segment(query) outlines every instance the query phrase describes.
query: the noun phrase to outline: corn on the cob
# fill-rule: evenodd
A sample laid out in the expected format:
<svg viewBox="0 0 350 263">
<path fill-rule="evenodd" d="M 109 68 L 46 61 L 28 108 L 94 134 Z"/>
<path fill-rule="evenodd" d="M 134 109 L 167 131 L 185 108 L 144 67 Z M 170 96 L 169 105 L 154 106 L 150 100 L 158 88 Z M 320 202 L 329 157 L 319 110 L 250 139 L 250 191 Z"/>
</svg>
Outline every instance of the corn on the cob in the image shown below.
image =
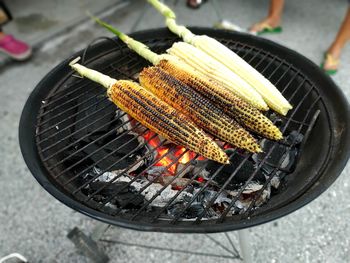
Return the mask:
<svg viewBox="0 0 350 263">
<path fill-rule="evenodd" d="M 189 44 L 184 42 L 177 42 L 172 45 L 172 47 L 167 50 L 168 53 L 177 57 L 178 57 L 197 70 L 200 74 L 221 84 L 226 88 L 244 100 L 250 103 L 257 108 L 261 110 L 269 110 L 267 105 L 259 93 L 246 82 L 230 70 L 225 66 L 208 55 L 204 52 Z"/>
<path fill-rule="evenodd" d="M 233 119 L 228 117 L 223 111 L 218 108 L 207 99 L 182 82 L 178 80 L 161 69 L 161 68 L 153 66 L 144 69 L 140 74 L 139 78 L 141 85 L 149 90 L 161 99 L 190 118 L 200 127 L 209 132 L 213 135 L 240 148 L 246 149 L 252 152 L 261 152 L 261 150 L 255 139 Z"/>
<path fill-rule="evenodd" d="M 255 108 L 230 92 L 221 88 L 216 82 L 210 82 L 203 78 L 198 77 L 195 71 L 188 68 L 184 72 L 184 65 L 179 65 L 170 60 L 163 59 L 156 65 L 168 73 L 184 83 L 211 101 L 229 116 L 236 119 L 240 124 L 246 127 L 250 130 L 263 136 L 270 139 L 277 140 L 282 139 L 282 133 L 268 118 Z"/>
<path fill-rule="evenodd" d="M 206 53 L 214 59 L 226 66 L 230 70 L 238 75 L 258 91 L 270 108 L 283 115 L 287 114 L 288 110 L 292 109 L 292 105 L 287 101 L 273 84 L 234 52 L 215 39 L 204 35 L 196 35 L 194 34 L 184 26 L 177 25 L 175 20 L 177 15 L 167 6 L 157 0 L 148 0 L 166 19 L 166 24 L 170 30 L 184 39 L 184 41 L 196 47 Z"/>
<path fill-rule="evenodd" d="M 183 78 L 179 80 L 186 81 L 186 75 L 189 79 L 187 84 L 189 84 L 194 75 L 197 80 L 202 80 L 207 85 L 199 85 L 197 88 L 194 84 L 190 86 L 197 91 L 201 90 L 202 95 L 206 96 L 232 117 L 236 118 L 243 125 L 255 132 L 271 139 L 281 139 L 282 135 L 280 131 L 263 115 L 253 107 L 243 101 L 239 100 L 234 94 L 228 90 L 223 88 L 219 85 L 208 79 L 201 76 L 196 69 L 185 63 L 180 59 L 174 56 L 167 54 L 159 55 L 153 52 L 145 45 L 131 38 L 104 22 L 96 18 L 93 18 L 99 23 L 110 31 L 114 33 L 132 49 L 140 55 L 151 62 L 155 65 L 169 65 L 169 67 L 163 69 L 169 70 L 176 65 L 178 70 L 182 72 L 176 75 L 176 78 Z M 175 73 L 173 69 L 171 74 Z"/>
<path fill-rule="evenodd" d="M 243 59 L 231 50 L 216 40 L 207 36 L 195 36 L 195 38 L 192 42 L 194 46 L 205 52 L 212 57 L 223 64 L 238 75 L 244 80 L 257 90 L 269 107 L 282 115 L 286 115 L 292 107 L 290 104 L 273 84 Z"/>
<path fill-rule="evenodd" d="M 96 71 L 87 68 L 72 61 L 70 64 L 71 67 L 82 75 L 101 84 L 108 89 L 107 92 L 108 97 L 121 109 L 130 115 L 148 128 L 176 144 L 184 146 L 188 149 L 200 154 L 207 158 L 214 160 L 221 163 L 229 163 L 226 153 L 211 139 L 189 119 L 159 99 L 150 92 L 146 90 L 136 83 L 128 80 L 116 80 Z"/>
<path fill-rule="evenodd" d="M 183 61 L 198 70 L 198 74 L 202 74 L 202 76 L 212 79 L 216 81 L 232 92 L 233 92 L 256 107 L 261 110 L 268 110 L 268 106 L 263 99 L 260 94 L 247 83 L 223 65 L 212 58 L 200 50 L 190 45 L 183 42 L 174 44 L 167 52 L 174 56 L 158 55 L 151 51 L 148 47 L 124 34 L 115 28 L 97 18 L 93 17 L 95 21 L 115 34 L 132 49 L 140 55 L 155 65 L 159 63 L 159 61 L 165 58 L 175 60 L 177 56 Z M 196 56 L 192 60 L 191 56 Z"/>
</svg>

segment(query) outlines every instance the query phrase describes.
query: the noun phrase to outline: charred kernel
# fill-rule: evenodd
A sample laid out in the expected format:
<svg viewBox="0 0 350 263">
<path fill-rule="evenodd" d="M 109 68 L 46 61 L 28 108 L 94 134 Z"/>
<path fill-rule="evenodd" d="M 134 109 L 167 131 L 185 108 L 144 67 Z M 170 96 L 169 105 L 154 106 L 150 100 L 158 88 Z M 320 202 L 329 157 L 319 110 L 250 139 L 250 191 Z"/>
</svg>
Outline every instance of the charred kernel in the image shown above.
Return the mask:
<svg viewBox="0 0 350 263">
<path fill-rule="evenodd" d="M 188 149 L 198 153 L 207 158 L 223 163 L 227 163 L 228 157 L 209 137 L 196 127 L 194 123 L 181 113 L 177 112 L 172 108 L 136 83 L 129 81 L 117 81 L 115 85 L 109 88 L 107 93 L 110 99 L 122 110 L 126 112 L 145 126 L 167 139 L 177 144 L 182 145 Z M 202 149 L 202 145 L 207 145 L 206 150 Z"/>
<path fill-rule="evenodd" d="M 141 85 L 153 93 L 158 97 L 187 116 L 190 116 L 195 123 L 202 128 L 217 137 L 238 147 L 249 150 L 253 148 L 258 150 L 259 146 L 254 138 L 246 131 L 233 119 L 229 117 L 220 109 L 210 101 L 199 93 L 181 81 L 175 78 L 159 67 L 147 67 L 141 72 L 139 77 Z M 236 131 L 241 131 L 238 137 Z M 241 141 L 241 137 L 245 137 L 245 140 Z M 250 143 L 254 147 L 249 147 Z"/>
<path fill-rule="evenodd" d="M 241 124 L 250 130 L 270 139 L 278 140 L 282 138 L 282 134 L 278 128 L 266 117 L 258 110 L 229 91 L 220 86 L 220 85 L 211 79 L 207 79 L 200 76 L 194 71 L 184 70 L 176 64 L 171 61 L 165 60 L 161 60 L 158 64 L 158 66 L 196 91 L 214 103 L 228 115 L 233 118 L 234 118 Z M 262 126 L 257 124 L 262 124 L 269 131 L 268 133 L 261 130 Z"/>
</svg>

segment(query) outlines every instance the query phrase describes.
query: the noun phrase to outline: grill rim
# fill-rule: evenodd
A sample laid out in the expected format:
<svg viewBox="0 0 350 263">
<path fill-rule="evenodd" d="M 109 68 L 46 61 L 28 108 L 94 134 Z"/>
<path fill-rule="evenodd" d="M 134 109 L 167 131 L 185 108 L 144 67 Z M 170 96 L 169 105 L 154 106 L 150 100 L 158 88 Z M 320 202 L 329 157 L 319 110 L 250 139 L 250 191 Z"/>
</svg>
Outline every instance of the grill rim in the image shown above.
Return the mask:
<svg viewBox="0 0 350 263">
<path fill-rule="evenodd" d="M 342 121 L 340 123 L 343 129 L 340 134 L 333 130 L 336 124 L 340 124 L 336 120 L 337 114 L 330 112 L 329 121 L 332 128 L 332 137 L 333 143 L 330 147 L 331 155 L 334 159 L 336 153 L 341 153 L 336 162 L 330 161 L 317 175 L 318 184 L 313 183 L 304 193 L 291 199 L 289 204 L 276 208 L 270 213 L 262 214 L 249 220 L 223 222 L 219 224 L 181 226 L 181 223 L 164 226 L 160 223 L 156 225 L 149 223 L 132 221 L 113 217 L 82 204 L 61 191 L 57 185 L 52 184 L 46 174 L 46 169 L 40 159 L 35 139 L 37 118 L 41 105 L 41 98 L 50 91 L 42 87 L 49 82 L 57 83 L 63 78 L 55 77 L 55 72 L 68 73 L 72 71 L 66 65 L 74 58 L 82 55 L 84 50 L 78 52 L 62 62 L 48 73 L 38 84 L 30 95 L 23 109 L 19 125 L 19 139 L 21 151 L 25 162 L 33 175 L 42 187 L 57 199 L 71 208 L 95 219 L 111 224 L 135 230 L 176 233 L 210 233 L 237 230 L 269 222 L 291 213 L 309 203 L 325 191 L 339 176 L 346 164 L 350 154 L 350 133 L 349 129 L 350 117 L 350 107 L 341 89 L 334 83 L 332 79 L 321 71 L 318 66 L 302 55 L 290 49 L 268 40 L 242 33 L 204 28 L 192 27 L 192 31 L 197 34 L 207 34 L 215 37 L 248 39 L 250 44 L 259 48 L 268 48 L 273 49 L 273 54 L 282 57 L 298 69 L 303 68 L 302 72 L 315 83 L 324 83 L 328 86 L 332 86 L 331 91 L 332 97 L 323 94 L 325 90 L 321 90 L 326 106 L 328 101 L 336 101 L 337 112 L 341 112 Z M 166 35 L 173 36 L 168 29 L 162 28 L 142 31 L 131 34 L 134 38 L 142 40 L 152 35 Z M 115 40 L 122 46 L 121 41 Z"/>
</svg>

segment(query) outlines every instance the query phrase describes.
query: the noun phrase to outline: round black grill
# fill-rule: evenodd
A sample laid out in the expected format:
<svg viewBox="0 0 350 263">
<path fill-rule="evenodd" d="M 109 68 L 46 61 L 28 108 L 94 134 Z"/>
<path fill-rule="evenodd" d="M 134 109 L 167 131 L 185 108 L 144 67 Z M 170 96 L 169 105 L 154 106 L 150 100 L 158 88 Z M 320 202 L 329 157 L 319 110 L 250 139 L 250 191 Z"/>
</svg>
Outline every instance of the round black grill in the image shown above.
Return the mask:
<svg viewBox="0 0 350 263">
<path fill-rule="evenodd" d="M 283 131 L 285 139 L 279 143 L 257 137 L 264 150 L 264 154 L 254 155 L 223 144 L 230 157 L 231 165 L 225 166 L 216 164 L 166 142 L 129 117 L 108 100 L 102 87 L 76 75 L 68 68 L 68 62 L 79 55 L 83 55 L 85 65 L 118 79 L 137 79 L 137 75 L 148 63 L 117 40 L 103 40 L 66 60 L 50 72 L 38 85 L 31 95 L 23 111 L 20 126 L 20 141 L 23 154 L 28 166 L 39 182 L 54 196 L 71 207 L 97 219 L 113 224 L 136 229 L 175 232 L 209 232 L 233 230 L 269 221 L 291 212 L 312 200 L 328 187 L 340 173 L 348 159 L 349 133 L 349 107 L 342 94 L 332 81 L 308 60 L 292 51 L 266 40 L 241 34 L 194 28 L 194 32 L 214 37 L 236 52 L 272 82 L 294 106 L 285 118 L 270 112 L 266 113 Z M 156 52 L 162 53 L 179 39 L 164 29 L 134 33 L 135 38 L 143 42 Z"/>
</svg>

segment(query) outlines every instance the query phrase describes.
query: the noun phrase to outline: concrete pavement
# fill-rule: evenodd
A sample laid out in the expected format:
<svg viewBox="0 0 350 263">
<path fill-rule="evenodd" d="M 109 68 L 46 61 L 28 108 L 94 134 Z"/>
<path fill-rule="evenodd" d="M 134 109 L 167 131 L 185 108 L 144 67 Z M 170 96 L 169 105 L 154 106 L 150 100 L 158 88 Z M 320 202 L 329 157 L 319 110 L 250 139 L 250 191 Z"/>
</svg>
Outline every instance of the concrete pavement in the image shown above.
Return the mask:
<svg viewBox="0 0 350 263">
<path fill-rule="evenodd" d="M 31 91 L 50 69 L 74 52 L 83 48 L 93 39 L 102 35 L 111 35 L 89 21 L 76 26 L 69 26 L 51 21 L 73 21 L 80 18 L 86 9 L 91 9 L 96 13 L 110 7 L 112 1 L 72 1 L 42 1 L 8 1 L 11 8 L 20 20 L 11 25 L 6 29 L 33 43 L 38 39 L 42 38 L 44 42 L 38 47 L 32 59 L 24 63 L 10 63 L 0 68 L 1 93 L 0 100 L 0 199 L 2 203 L 0 207 L 0 257 L 16 250 L 26 256 L 30 262 L 89 262 L 89 260 L 77 254 L 73 245 L 65 236 L 75 225 L 89 233 L 97 222 L 72 210 L 51 197 L 35 180 L 27 169 L 20 152 L 17 137 L 18 123 L 23 106 Z M 300 210 L 277 221 L 249 229 L 255 262 L 324 262 L 337 263 L 350 262 L 350 228 L 349 224 L 350 212 L 350 169 L 349 164 L 334 185 L 315 201 Z M 297 51 L 319 64 L 322 54 L 334 37 L 347 5 L 346 0 L 325 1 L 309 0 L 287 1 L 283 23 L 284 33 L 266 37 Z M 216 250 L 207 240 L 202 240 L 200 235 L 145 233 L 113 227 L 107 234 L 111 238 L 123 242 L 162 245 L 180 249 L 185 247 L 197 250 Z M 228 260 L 166 252 L 125 245 L 106 245 L 105 249 L 113 262 L 233 262 Z M 247 27 L 264 16 L 267 10 L 267 1 L 221 0 L 223 16 L 243 27 Z M 188 25 L 211 26 L 218 18 L 208 3 L 196 12 L 185 8 L 184 1 L 179 1 L 175 8 L 179 20 Z M 133 1 L 131 5 L 117 10 L 107 12 L 101 15 L 124 31 L 128 33 L 145 5 L 142 1 Z M 350 44 L 343 52 L 341 69 L 334 79 L 348 97 L 350 93 Z M 138 29 L 152 28 L 162 26 L 162 19 L 153 9 L 147 9 L 144 20 Z M 30 28 L 30 22 L 32 18 L 46 21 L 46 29 Z M 53 27 L 60 32 L 57 36 L 49 32 Z M 213 235 L 218 240 L 225 240 L 221 235 Z"/>
</svg>

